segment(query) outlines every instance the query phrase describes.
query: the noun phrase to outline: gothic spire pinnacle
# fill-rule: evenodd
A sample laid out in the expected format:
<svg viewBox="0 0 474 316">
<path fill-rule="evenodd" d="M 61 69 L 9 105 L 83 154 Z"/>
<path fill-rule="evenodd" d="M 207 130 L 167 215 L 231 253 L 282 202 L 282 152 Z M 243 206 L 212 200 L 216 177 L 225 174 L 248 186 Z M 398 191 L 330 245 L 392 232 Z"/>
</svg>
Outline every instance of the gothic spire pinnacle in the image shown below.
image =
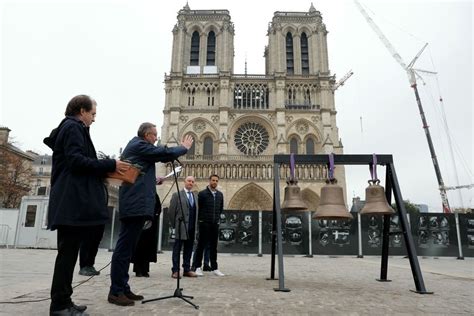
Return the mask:
<svg viewBox="0 0 474 316">
<path fill-rule="evenodd" d="M 183 10 L 189 11 L 190 9 L 188 2 L 187 0 L 186 3 L 186 4 L 183 8 Z"/>
</svg>

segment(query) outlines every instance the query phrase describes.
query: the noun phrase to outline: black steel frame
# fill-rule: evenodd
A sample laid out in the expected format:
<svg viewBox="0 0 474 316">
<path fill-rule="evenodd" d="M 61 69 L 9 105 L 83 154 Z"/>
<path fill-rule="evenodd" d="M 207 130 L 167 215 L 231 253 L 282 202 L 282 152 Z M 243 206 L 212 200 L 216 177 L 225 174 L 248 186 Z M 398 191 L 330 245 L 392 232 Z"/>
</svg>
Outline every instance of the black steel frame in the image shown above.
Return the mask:
<svg viewBox="0 0 474 316">
<path fill-rule="evenodd" d="M 416 289 L 412 291 L 421 294 L 431 294 L 434 293 L 426 290 L 416 252 L 414 241 L 412 236 L 407 218 L 407 214 L 396 174 L 392 155 L 376 155 L 378 165 L 386 166 L 386 175 L 385 192 L 388 203 L 391 204 L 392 191 L 396 203 L 402 231 Z M 277 291 L 289 292 L 291 289 L 285 288 L 282 241 L 282 227 L 280 203 L 280 168 L 281 164 L 289 164 L 290 160 L 290 155 L 274 155 L 274 190 L 273 213 L 272 238 L 272 246 L 270 280 L 275 280 L 275 254 L 277 245 L 278 257 L 278 273 L 279 287 L 273 289 Z M 390 215 L 384 215 L 383 233 L 380 279 L 376 280 L 383 282 L 390 282 L 387 278 L 388 268 L 389 244 Z M 371 165 L 373 162 L 373 155 L 338 155 L 334 154 L 334 165 Z M 294 155 L 295 164 L 325 164 L 329 165 L 329 155 Z"/>
</svg>

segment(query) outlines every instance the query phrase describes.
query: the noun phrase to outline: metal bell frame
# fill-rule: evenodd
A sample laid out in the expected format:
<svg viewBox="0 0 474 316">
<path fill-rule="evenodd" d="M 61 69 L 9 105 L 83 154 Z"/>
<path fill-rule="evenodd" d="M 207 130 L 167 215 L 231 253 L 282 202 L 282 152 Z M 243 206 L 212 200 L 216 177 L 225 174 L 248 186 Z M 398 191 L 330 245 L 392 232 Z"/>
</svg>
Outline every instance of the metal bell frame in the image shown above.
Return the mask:
<svg viewBox="0 0 474 316">
<path fill-rule="evenodd" d="M 393 191 L 405 244 L 416 289 L 411 291 L 420 294 L 431 294 L 434 293 L 426 290 L 416 251 L 414 242 L 407 219 L 407 212 L 405 208 L 394 165 L 392 155 L 377 155 L 377 164 L 386 166 L 386 174 L 385 193 L 387 201 L 390 205 Z M 273 289 L 276 291 L 287 292 L 291 289 L 285 288 L 282 240 L 282 228 L 280 202 L 280 168 L 281 164 L 288 164 L 290 157 L 289 155 L 274 155 L 274 188 L 273 211 L 272 240 L 271 268 L 269 280 L 275 280 L 275 261 L 276 249 L 278 252 L 278 275 L 279 287 Z M 383 282 L 388 282 L 387 275 L 388 271 L 389 243 L 390 215 L 384 215 L 380 278 L 376 280 Z M 334 155 L 334 164 L 345 165 L 366 165 L 373 162 L 373 155 L 340 155 Z M 329 164 L 329 159 L 328 155 L 295 155 L 294 158 L 297 164 Z"/>
</svg>

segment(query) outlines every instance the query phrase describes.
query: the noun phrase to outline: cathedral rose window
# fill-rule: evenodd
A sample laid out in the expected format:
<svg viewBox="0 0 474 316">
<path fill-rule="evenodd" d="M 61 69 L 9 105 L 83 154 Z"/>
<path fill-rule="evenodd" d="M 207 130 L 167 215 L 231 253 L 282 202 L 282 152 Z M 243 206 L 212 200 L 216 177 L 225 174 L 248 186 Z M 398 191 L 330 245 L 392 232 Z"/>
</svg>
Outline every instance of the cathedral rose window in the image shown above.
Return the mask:
<svg viewBox="0 0 474 316">
<path fill-rule="evenodd" d="M 257 123 L 252 122 L 248 122 L 241 125 L 237 130 L 234 137 L 234 142 L 236 146 L 243 154 L 250 155 L 256 155 L 260 154 L 268 147 L 269 141 L 269 135 L 266 129 L 261 125 Z"/>
</svg>

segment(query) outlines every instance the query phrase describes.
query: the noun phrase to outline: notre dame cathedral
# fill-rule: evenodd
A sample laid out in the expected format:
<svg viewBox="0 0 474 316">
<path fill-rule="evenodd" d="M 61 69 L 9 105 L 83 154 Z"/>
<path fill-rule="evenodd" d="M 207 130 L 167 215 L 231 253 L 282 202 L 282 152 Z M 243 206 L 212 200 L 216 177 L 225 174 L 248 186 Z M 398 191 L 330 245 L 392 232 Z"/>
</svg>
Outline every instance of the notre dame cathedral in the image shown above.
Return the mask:
<svg viewBox="0 0 474 316">
<path fill-rule="evenodd" d="M 177 22 L 173 29 L 173 38 L 171 72 L 165 76 L 166 97 L 161 138 L 161 145 L 177 146 L 184 135 L 191 134 L 196 142 L 181 161 L 184 165 L 180 178 L 191 175 L 196 177 L 196 190 L 204 189 L 211 174 L 220 175 L 219 189 L 224 193 L 225 208 L 236 210 L 271 210 L 273 203 L 273 155 L 294 153 L 301 154 L 343 154 L 343 149 L 338 133 L 334 96 L 335 76 L 331 74 L 328 67 L 327 30 L 320 13 L 311 5 L 309 12 L 275 12 L 267 31 L 268 44 L 265 48 L 265 74 L 234 74 L 234 27 L 228 10 L 191 10 L 188 5 L 178 12 Z M 319 203 L 320 188 L 324 185 L 327 174 L 327 165 L 296 165 L 295 171 L 303 197 L 310 210 L 314 211 Z M 282 198 L 285 185 L 284 181 L 290 174 L 289 165 L 282 165 L 280 172 Z M 339 184 L 345 189 L 345 174 L 343 166 L 336 166 L 335 174 Z M 173 181 L 167 181 L 157 188 L 163 200 Z M 163 175 L 171 171 L 170 165 L 159 164 L 158 174 Z M 169 204 L 169 197 L 162 202 L 165 206 Z"/>
</svg>

